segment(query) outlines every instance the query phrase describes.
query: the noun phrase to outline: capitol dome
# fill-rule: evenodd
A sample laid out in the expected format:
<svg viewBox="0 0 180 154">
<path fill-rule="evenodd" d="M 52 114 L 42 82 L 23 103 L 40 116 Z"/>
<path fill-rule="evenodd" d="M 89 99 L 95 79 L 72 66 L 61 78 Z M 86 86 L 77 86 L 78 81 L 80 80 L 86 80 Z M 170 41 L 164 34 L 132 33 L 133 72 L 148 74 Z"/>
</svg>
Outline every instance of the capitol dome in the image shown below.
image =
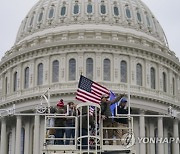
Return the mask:
<svg viewBox="0 0 180 154">
<path fill-rule="evenodd" d="M 179 136 L 179 126 L 180 96 L 180 63 L 174 52 L 169 49 L 168 43 L 166 37 L 162 28 L 158 21 L 146 5 L 140 0 L 39 0 L 31 9 L 22 22 L 18 31 L 15 43 L 11 49 L 6 52 L 0 63 L 0 101 L 1 125 L 1 132 L 0 147 L 8 147 L 6 148 L 0 148 L 0 153 L 7 154 L 7 151 L 16 151 L 16 154 L 20 154 L 23 146 L 24 154 L 42 154 L 42 150 L 44 145 L 43 133 L 45 121 L 42 116 L 35 113 L 40 104 L 41 95 L 48 91 L 50 98 L 49 103 L 54 107 L 60 98 L 64 99 L 65 104 L 72 101 L 77 104 L 81 102 L 75 99 L 79 78 L 82 74 L 88 78 L 106 87 L 117 94 L 130 92 L 130 100 L 133 114 L 139 115 L 133 119 L 134 132 L 136 137 L 152 136 L 155 137 L 166 137 Z M 180 146 L 174 145 L 172 149 L 171 142 L 164 145 L 136 143 L 132 153 L 135 154 L 163 154 L 167 151 L 177 151 L 169 154 L 177 154 Z M 167 114 L 168 107 L 171 107 L 176 114 L 174 119 Z M 10 116 L 9 111 L 14 106 L 15 113 Z M 24 135 L 27 139 L 23 140 L 19 137 Z M 22 135 L 21 127 L 25 131 Z M 7 136 L 7 142 L 3 141 Z M 11 145 L 16 142 L 17 146 Z"/>
</svg>

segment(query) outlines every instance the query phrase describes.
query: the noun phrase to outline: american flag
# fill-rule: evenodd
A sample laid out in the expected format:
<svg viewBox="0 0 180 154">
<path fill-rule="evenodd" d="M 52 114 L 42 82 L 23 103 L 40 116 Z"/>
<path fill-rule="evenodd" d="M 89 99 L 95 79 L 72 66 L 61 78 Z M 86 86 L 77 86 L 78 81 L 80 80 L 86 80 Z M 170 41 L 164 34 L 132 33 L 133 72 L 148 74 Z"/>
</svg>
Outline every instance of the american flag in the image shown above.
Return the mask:
<svg viewBox="0 0 180 154">
<path fill-rule="evenodd" d="M 109 95 L 110 94 L 109 90 L 105 87 L 104 87 L 97 83 L 81 75 L 80 78 L 78 88 L 76 95 L 76 99 L 81 101 L 84 102 L 89 102 L 98 103 L 98 105 L 101 101 L 101 97 L 104 93 L 105 94 Z"/>
</svg>

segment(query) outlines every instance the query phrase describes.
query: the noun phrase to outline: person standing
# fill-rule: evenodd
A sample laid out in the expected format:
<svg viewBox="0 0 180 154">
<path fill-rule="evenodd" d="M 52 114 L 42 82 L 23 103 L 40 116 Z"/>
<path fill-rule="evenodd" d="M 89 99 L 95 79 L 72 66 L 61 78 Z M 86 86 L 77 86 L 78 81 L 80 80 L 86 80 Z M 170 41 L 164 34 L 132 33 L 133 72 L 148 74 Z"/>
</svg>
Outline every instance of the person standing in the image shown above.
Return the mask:
<svg viewBox="0 0 180 154">
<path fill-rule="evenodd" d="M 122 139 L 122 136 L 128 132 L 128 118 L 124 117 L 120 118 L 116 118 L 115 120 L 116 124 L 116 127 L 120 127 L 122 129 L 116 129 L 115 134 L 116 138 L 121 139 Z M 124 114 L 128 115 L 127 99 L 126 98 L 122 98 L 119 104 L 119 106 L 117 106 L 117 114 L 115 111 L 115 115 L 118 114 Z M 123 144 L 122 143 L 122 141 L 121 140 L 117 140 L 117 145 Z"/>
<path fill-rule="evenodd" d="M 61 117 L 59 117 L 55 119 L 55 127 L 62 127 L 57 129 L 56 128 L 55 134 L 55 138 L 59 138 L 60 139 L 56 140 L 55 144 L 62 145 L 64 145 L 64 139 L 61 138 L 64 138 L 65 130 L 63 127 L 65 127 L 65 123 L 66 119 Z M 63 100 L 62 99 L 57 103 L 56 112 L 58 114 L 65 114 L 66 111 L 65 108 Z"/>
<path fill-rule="evenodd" d="M 112 118 L 109 118 L 113 115 L 112 114 L 110 106 L 115 103 L 119 101 L 124 95 L 120 95 L 113 100 L 109 101 L 111 100 L 107 100 L 109 99 L 109 95 L 105 94 L 104 93 L 101 97 L 101 104 L 100 102 L 101 108 L 101 114 L 103 121 L 103 127 L 113 127 L 113 123 Z M 103 138 L 106 137 L 106 130 L 107 132 L 108 138 L 112 140 L 109 140 L 109 145 L 113 145 L 113 130 L 111 129 L 105 130 L 107 129 L 103 129 Z M 105 141 L 103 141 L 103 144 L 105 144 Z"/>
<path fill-rule="evenodd" d="M 66 128 L 65 132 L 66 136 L 66 139 L 65 144 L 68 145 L 70 144 L 70 138 L 73 138 L 73 146 L 75 143 L 75 138 L 74 140 L 75 136 L 75 118 L 67 118 L 66 121 L 66 127 L 68 127 L 70 128 Z M 69 116 L 76 116 L 76 107 L 74 103 L 72 102 L 70 102 L 68 103 L 69 107 Z"/>
</svg>

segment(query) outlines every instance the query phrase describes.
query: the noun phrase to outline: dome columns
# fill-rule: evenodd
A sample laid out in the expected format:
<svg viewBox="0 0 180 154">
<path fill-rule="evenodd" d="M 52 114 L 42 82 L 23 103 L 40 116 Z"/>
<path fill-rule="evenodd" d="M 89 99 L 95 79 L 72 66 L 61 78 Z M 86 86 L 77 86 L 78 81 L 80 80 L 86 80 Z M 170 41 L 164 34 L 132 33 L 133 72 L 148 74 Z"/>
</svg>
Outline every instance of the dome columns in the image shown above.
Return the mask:
<svg viewBox="0 0 180 154">
<path fill-rule="evenodd" d="M 173 136 L 175 139 L 179 139 L 179 122 L 176 118 L 173 123 Z M 180 153 L 179 144 L 180 143 L 173 142 L 173 152 L 178 153 L 176 154 Z"/>
<path fill-rule="evenodd" d="M 1 147 L 0 152 L 2 154 L 8 153 L 7 152 L 7 132 L 6 134 L 7 131 L 7 127 L 6 120 L 7 119 L 3 118 L 1 120 L 1 141 L 0 139 L 1 143 L 0 149 Z"/>
</svg>

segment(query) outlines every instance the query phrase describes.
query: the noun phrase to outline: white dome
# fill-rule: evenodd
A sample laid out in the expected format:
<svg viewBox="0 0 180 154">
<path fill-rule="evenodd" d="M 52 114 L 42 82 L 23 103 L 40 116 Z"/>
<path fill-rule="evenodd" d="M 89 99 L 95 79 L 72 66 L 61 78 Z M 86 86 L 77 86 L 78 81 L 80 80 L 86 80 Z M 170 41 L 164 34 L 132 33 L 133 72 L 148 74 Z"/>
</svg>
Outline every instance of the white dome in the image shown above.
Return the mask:
<svg viewBox="0 0 180 154">
<path fill-rule="evenodd" d="M 147 7 L 141 0 L 133 0 L 129 1 L 125 0 L 39 0 L 37 4 L 33 7 L 22 22 L 17 36 L 16 43 L 26 40 L 32 39 L 34 37 L 38 37 L 43 35 L 47 35 L 53 31 L 54 33 L 67 31 L 82 30 L 87 31 L 96 28 L 97 31 L 107 30 L 112 31 L 123 33 L 129 33 L 138 36 L 143 36 L 151 40 L 155 40 L 162 44 L 166 45 L 167 44 L 165 35 L 159 23 L 152 13 Z"/>
</svg>

